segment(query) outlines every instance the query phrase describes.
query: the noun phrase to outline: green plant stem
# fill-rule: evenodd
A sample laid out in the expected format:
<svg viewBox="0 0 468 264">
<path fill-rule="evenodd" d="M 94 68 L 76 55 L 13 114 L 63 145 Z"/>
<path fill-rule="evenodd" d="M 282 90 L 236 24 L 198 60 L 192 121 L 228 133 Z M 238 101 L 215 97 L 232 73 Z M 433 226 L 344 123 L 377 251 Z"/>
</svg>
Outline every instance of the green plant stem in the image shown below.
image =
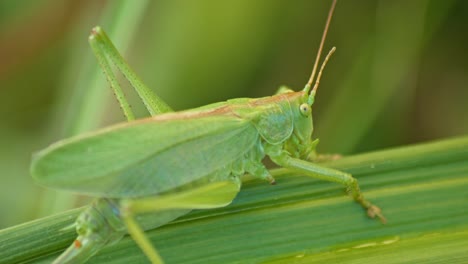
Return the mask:
<svg viewBox="0 0 468 264">
<path fill-rule="evenodd" d="M 195 211 L 165 226 L 146 232 L 167 263 L 324 263 L 328 262 L 353 263 L 468 263 L 468 151 L 468 136 L 458 138 L 346 157 L 325 165 L 352 173 L 359 181 L 365 195 L 382 208 L 388 220 L 387 226 L 367 218 L 361 208 L 345 195 L 341 186 L 331 183 L 311 180 L 284 169 L 272 170 L 278 183 L 275 187 L 256 180 L 248 180 L 239 195 L 229 207 L 213 210 Z M 48 263 L 73 241 L 75 235 L 72 229 L 61 230 L 72 223 L 80 210 L 76 209 L 0 231 L 0 262 Z M 128 236 L 118 243 L 108 247 L 91 259 L 90 263 L 135 263 L 146 262 L 146 257 Z"/>
</svg>

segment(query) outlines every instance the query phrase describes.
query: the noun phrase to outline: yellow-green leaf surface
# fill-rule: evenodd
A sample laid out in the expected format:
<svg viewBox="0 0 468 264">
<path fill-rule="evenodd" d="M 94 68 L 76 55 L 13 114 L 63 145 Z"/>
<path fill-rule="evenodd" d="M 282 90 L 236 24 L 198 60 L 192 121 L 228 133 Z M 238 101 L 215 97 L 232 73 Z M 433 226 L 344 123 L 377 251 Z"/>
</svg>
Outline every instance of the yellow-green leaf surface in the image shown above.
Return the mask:
<svg viewBox="0 0 468 264">
<path fill-rule="evenodd" d="M 256 180 L 248 180 L 233 204 L 223 209 L 196 211 L 161 228 L 146 232 L 167 263 L 468 263 L 468 136 L 442 141 L 346 157 L 325 165 L 353 173 L 357 177 L 366 196 L 382 208 L 388 220 L 386 225 L 366 217 L 362 209 L 344 194 L 343 188 L 336 184 L 312 180 L 283 169 L 273 170 L 278 183 L 275 187 Z M 80 210 L 76 209 L 67 212 L 0 231 L 0 263 L 49 263 L 74 240 L 74 230 L 63 228 L 70 225 Z M 147 259 L 128 236 L 116 244 L 108 247 L 91 259 L 89 263 L 147 263 Z"/>
</svg>

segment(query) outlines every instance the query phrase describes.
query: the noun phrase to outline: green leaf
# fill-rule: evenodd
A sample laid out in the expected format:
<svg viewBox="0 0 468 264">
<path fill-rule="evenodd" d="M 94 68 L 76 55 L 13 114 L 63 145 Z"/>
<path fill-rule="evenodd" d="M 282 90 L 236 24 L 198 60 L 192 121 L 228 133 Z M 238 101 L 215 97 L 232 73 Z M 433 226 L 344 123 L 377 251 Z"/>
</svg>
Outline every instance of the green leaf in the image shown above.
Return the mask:
<svg viewBox="0 0 468 264">
<path fill-rule="evenodd" d="M 468 263 L 468 154 L 468 136 L 458 138 L 347 157 L 325 164 L 351 173 L 357 177 L 366 196 L 382 208 L 389 224 L 383 225 L 375 220 L 368 219 L 362 209 L 345 195 L 342 186 L 331 183 L 312 180 L 283 169 L 273 170 L 278 183 L 275 187 L 256 180 L 248 180 L 232 205 L 221 209 L 196 211 L 165 226 L 146 232 L 167 263 L 395 263 Z M 0 261 L 5 262 L 49 263 L 74 240 L 74 230 L 63 228 L 72 224 L 80 209 L 66 212 L 0 231 Z M 91 263 L 147 263 L 146 257 L 128 236 L 116 244 L 108 247 L 91 259 Z"/>
</svg>

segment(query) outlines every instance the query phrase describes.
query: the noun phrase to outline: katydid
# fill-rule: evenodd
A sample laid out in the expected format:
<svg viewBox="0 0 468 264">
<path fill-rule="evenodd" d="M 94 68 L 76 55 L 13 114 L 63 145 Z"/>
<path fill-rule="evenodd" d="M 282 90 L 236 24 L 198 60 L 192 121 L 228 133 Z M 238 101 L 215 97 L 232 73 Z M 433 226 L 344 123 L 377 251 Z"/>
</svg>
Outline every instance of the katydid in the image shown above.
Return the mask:
<svg viewBox="0 0 468 264">
<path fill-rule="evenodd" d="M 315 80 L 315 74 L 336 1 L 335 0 L 330 10 L 312 73 L 304 89 L 298 92 L 282 87 L 275 96 L 253 99 L 246 98 L 236 99 L 179 112 L 173 112 L 171 108 L 142 83 L 120 55 L 102 29 L 98 27 L 94 28 L 89 38 L 91 46 L 112 87 L 129 122 L 116 125 L 54 143 L 34 156 L 31 168 L 32 175 L 41 184 L 49 187 L 68 190 L 97 197 L 95 201 L 81 213 L 75 224 L 78 236 L 72 244 L 54 263 L 83 263 L 105 246 L 118 242 L 125 234 L 129 233 L 152 263 L 163 263 L 162 259 L 143 231 L 161 226 L 194 209 L 204 209 L 222 207 L 230 204 L 240 189 L 242 176 L 246 173 L 274 184 L 274 179 L 261 161 L 266 155 L 277 165 L 297 171 L 304 175 L 345 185 L 354 200 L 360 204 L 372 218 L 376 217 L 385 222 L 380 209 L 364 198 L 355 179 L 350 174 L 317 165 L 309 161 L 311 153 L 315 153 L 316 140 L 312 140 L 312 107 L 323 69 L 335 48 L 327 55 Z M 113 62 L 135 88 L 152 117 L 134 121 L 133 114 L 111 69 L 109 60 Z"/>
</svg>

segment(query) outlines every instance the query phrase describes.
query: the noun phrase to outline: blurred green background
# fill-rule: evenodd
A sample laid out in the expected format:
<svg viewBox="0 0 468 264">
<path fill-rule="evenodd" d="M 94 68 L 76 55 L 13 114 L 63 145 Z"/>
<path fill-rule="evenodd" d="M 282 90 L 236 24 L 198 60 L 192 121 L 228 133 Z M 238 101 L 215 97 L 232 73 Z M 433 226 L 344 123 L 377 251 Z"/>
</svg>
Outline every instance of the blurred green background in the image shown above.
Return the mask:
<svg viewBox="0 0 468 264">
<path fill-rule="evenodd" d="M 180 110 L 237 97 L 256 97 L 272 95 L 280 85 L 285 84 L 295 89 L 302 89 L 310 73 L 331 1 L 236 0 L 108 1 L 17 0 L 19 1 L 0 1 L 0 229 L 77 205 L 64 194 L 59 194 L 36 185 L 28 173 L 32 153 L 61 138 L 124 120 L 116 102 L 103 79 L 87 42 L 87 37 L 92 27 L 99 24 L 104 28 L 143 80 L 174 108 Z M 338 2 L 325 48 L 337 47 L 337 51 L 326 68 L 314 107 L 315 136 L 321 139 L 319 152 L 349 154 L 466 134 L 468 130 L 468 26 L 468 1 L 437 0 L 387 1 L 354 0 Z M 127 88 L 127 94 L 132 97 L 132 104 L 141 117 L 146 115 L 131 90 Z"/>
</svg>

